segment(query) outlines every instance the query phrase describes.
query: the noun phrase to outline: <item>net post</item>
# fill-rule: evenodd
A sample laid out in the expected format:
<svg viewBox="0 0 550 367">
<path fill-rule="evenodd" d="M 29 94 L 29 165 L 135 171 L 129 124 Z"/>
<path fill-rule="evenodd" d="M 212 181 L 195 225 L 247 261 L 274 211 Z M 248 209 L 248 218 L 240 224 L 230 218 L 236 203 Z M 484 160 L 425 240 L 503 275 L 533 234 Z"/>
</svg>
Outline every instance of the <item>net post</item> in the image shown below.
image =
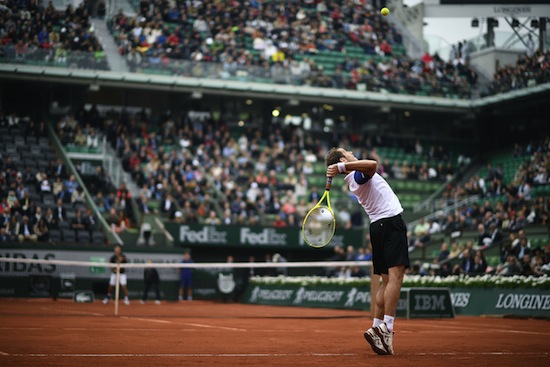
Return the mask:
<svg viewBox="0 0 550 367">
<path fill-rule="evenodd" d="M 117 263 L 116 268 L 116 273 L 115 292 L 115 297 L 114 301 L 115 307 L 114 312 L 115 316 L 118 316 L 119 297 L 120 285 L 119 287 L 120 275 L 120 265 L 121 264 Z"/>
</svg>

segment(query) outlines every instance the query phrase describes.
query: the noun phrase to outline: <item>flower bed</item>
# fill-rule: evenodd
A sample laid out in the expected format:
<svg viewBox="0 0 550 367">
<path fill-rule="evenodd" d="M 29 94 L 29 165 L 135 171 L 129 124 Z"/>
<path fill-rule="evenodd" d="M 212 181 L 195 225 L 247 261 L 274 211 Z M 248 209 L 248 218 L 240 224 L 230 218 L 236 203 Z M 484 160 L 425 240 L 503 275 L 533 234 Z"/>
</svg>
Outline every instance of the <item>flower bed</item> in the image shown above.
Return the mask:
<svg viewBox="0 0 550 367">
<path fill-rule="evenodd" d="M 432 276 L 406 276 L 403 283 L 403 287 L 438 287 L 461 288 L 505 288 L 509 289 L 518 288 L 522 288 L 546 290 L 550 290 L 550 276 L 545 275 L 540 277 L 526 276 L 514 276 L 506 277 L 493 275 L 471 276 L 450 276 L 446 277 Z M 339 285 L 358 286 L 365 287 L 370 286 L 370 277 L 360 278 L 332 278 L 313 276 L 305 276 L 289 277 L 285 276 L 271 277 L 263 277 L 255 276 L 250 279 L 250 284 L 265 285 L 298 285 L 305 286 L 328 285 Z"/>
</svg>

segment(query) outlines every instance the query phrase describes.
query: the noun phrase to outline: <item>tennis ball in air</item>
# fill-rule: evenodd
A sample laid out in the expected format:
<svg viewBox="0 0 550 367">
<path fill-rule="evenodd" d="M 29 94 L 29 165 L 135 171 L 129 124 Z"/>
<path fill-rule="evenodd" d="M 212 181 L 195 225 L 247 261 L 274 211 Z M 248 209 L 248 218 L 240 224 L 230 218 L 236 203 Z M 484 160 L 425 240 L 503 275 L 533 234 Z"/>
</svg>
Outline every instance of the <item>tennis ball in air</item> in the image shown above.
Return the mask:
<svg viewBox="0 0 550 367">
<path fill-rule="evenodd" d="M 381 13 L 383 16 L 387 16 L 390 12 L 388 8 L 386 7 L 385 7 L 381 9 Z"/>
</svg>

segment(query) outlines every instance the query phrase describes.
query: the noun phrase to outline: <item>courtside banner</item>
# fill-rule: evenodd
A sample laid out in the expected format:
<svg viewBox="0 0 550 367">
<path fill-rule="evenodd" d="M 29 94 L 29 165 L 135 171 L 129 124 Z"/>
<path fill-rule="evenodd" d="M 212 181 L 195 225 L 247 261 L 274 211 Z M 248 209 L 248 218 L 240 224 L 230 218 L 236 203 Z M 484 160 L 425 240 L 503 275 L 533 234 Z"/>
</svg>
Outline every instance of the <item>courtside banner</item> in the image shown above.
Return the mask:
<svg viewBox="0 0 550 367">
<path fill-rule="evenodd" d="M 286 228 L 238 226 L 209 226 L 194 224 L 165 223 L 165 227 L 179 245 L 184 246 L 198 245 L 215 246 L 271 247 L 296 248 L 307 246 L 303 240 L 301 229 L 298 227 Z M 334 236 L 328 246 L 337 246 L 352 245 L 356 247 L 363 245 L 363 230 L 337 230 Z"/>
<path fill-rule="evenodd" d="M 546 290 L 495 288 L 490 289 L 480 288 L 435 288 L 412 288 L 402 289 L 398 305 L 397 313 L 398 317 L 421 318 L 444 318 L 459 315 L 477 316 L 482 315 L 509 315 L 550 317 L 550 291 Z M 348 285 L 344 283 L 337 285 L 266 284 L 254 283 L 249 284 L 242 299 L 244 303 L 271 305 L 359 309 L 370 310 L 371 297 L 368 286 Z"/>
<path fill-rule="evenodd" d="M 52 250 L 36 249 L 2 248 L 0 252 L 0 297 L 50 297 L 54 294 L 60 298 L 72 298 L 80 291 L 92 291 L 98 294 L 104 294 L 112 270 L 105 266 L 112 254 L 112 250 L 98 251 L 86 250 L 78 251 L 51 249 Z M 205 269 L 195 269 L 193 273 L 193 295 L 198 299 L 212 299 L 218 297 L 217 279 L 221 269 L 207 268 Z M 143 264 L 149 261 L 155 263 L 174 264 L 181 263 L 182 254 L 137 252 L 124 250 L 128 263 L 135 264 Z M 175 268 L 158 268 L 161 290 L 164 299 L 177 299 L 179 284 L 179 270 Z M 131 299 L 141 297 L 143 286 L 143 268 L 127 268 L 126 272 L 128 279 L 128 287 Z M 84 261 L 98 264 L 97 266 L 75 267 L 66 267 L 53 264 L 42 264 L 18 262 L 11 263 L 2 262 L 2 258 L 21 259 Z"/>
<path fill-rule="evenodd" d="M 370 309 L 371 296 L 369 287 L 359 287 L 347 285 L 325 285 L 307 286 L 296 284 L 286 284 L 282 285 L 270 284 L 250 284 L 247 288 L 241 302 L 253 304 L 291 306 L 337 308 L 366 310 Z M 398 315 L 406 315 L 407 299 L 403 293 L 398 304 Z"/>
<path fill-rule="evenodd" d="M 494 314 L 503 315 L 535 316 L 550 317 L 550 290 L 542 290 L 518 288 L 514 289 L 498 288 L 485 289 L 465 288 L 451 288 L 451 298 L 457 314 L 470 315 L 490 315 Z"/>
</svg>

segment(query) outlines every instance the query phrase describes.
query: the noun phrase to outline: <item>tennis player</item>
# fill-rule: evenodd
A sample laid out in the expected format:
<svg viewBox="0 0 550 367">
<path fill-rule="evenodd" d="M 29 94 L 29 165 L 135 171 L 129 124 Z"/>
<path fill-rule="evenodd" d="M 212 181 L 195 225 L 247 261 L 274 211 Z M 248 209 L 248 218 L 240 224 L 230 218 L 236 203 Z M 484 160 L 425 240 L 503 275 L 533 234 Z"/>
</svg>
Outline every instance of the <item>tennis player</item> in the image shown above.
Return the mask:
<svg viewBox="0 0 550 367">
<path fill-rule="evenodd" d="M 398 198 L 384 178 L 377 173 L 377 162 L 373 160 L 358 160 L 353 153 L 342 148 L 331 148 L 326 156 L 327 172 L 327 177 L 333 177 L 339 174 L 346 174 L 345 180 L 349 186 L 349 191 L 355 195 L 370 219 L 370 233 L 373 250 L 373 269 L 375 274 L 381 275 L 382 283 L 376 295 L 373 326 L 364 332 L 365 338 L 377 354 L 388 355 L 394 355 L 393 342 L 394 321 L 405 269 L 409 267 L 409 262 L 407 246 L 407 228 L 401 216 L 403 209 Z"/>
<path fill-rule="evenodd" d="M 124 302 L 126 306 L 130 304 L 128 297 L 127 282 L 127 277 L 125 273 L 125 268 L 120 268 L 119 280 L 121 288 L 124 294 Z M 114 253 L 110 259 L 110 263 L 127 263 L 127 258 L 122 252 L 121 245 L 116 245 L 114 248 Z M 106 304 L 110 301 L 113 289 L 116 284 L 116 268 L 113 267 L 110 277 L 108 291 L 106 297 L 103 301 L 104 304 Z"/>
</svg>

